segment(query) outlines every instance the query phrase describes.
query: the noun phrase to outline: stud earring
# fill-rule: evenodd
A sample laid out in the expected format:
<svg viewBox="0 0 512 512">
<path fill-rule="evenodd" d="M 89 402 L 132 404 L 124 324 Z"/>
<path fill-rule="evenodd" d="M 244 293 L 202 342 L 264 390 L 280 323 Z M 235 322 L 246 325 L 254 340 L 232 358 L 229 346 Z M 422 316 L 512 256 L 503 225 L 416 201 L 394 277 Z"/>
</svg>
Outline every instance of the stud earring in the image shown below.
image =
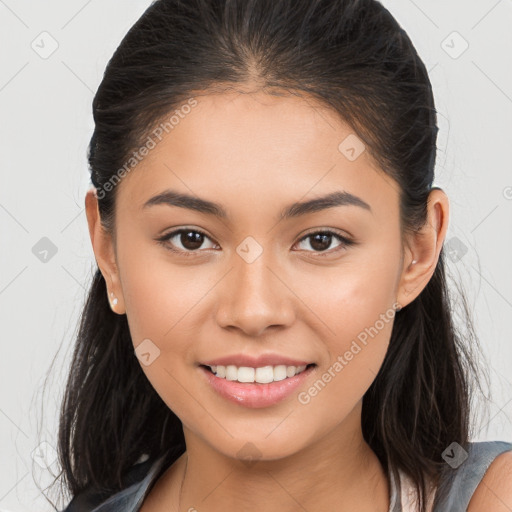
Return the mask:
<svg viewBox="0 0 512 512">
<path fill-rule="evenodd" d="M 412 264 L 416 264 L 417 262 L 417 260 L 414 260 L 410 263 Z"/>
<path fill-rule="evenodd" d="M 114 293 L 112 292 L 110 292 L 111 297 L 113 297 L 112 302 L 112 303 L 114 306 L 117 305 L 118 301 L 118 299 L 114 297 Z"/>
</svg>

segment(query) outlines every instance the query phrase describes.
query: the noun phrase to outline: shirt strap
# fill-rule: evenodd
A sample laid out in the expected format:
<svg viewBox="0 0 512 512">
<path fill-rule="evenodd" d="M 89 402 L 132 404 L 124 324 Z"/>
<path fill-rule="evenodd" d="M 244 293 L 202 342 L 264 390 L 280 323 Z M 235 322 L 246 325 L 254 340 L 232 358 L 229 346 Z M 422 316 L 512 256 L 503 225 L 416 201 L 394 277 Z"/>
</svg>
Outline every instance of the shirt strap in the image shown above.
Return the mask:
<svg viewBox="0 0 512 512">
<path fill-rule="evenodd" d="M 487 441 L 469 443 L 467 449 L 468 457 L 461 465 L 454 469 L 450 467 L 446 468 L 441 478 L 441 480 L 435 499 L 433 512 L 443 512 L 448 510 L 451 512 L 466 512 L 469 503 L 476 489 L 483 478 L 487 470 L 496 457 L 501 454 L 512 450 L 512 443 L 497 441 Z"/>
</svg>

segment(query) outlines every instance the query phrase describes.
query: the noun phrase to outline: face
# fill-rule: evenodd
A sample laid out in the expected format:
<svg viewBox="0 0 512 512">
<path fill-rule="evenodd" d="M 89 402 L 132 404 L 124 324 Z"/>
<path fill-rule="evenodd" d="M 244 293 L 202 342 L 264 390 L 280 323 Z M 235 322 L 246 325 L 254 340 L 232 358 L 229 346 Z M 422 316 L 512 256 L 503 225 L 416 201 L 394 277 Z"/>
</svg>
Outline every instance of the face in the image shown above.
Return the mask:
<svg viewBox="0 0 512 512">
<path fill-rule="evenodd" d="M 196 97 L 197 105 L 157 141 L 156 147 L 117 185 L 116 224 L 116 259 L 119 286 L 116 292 L 127 315 L 134 347 L 144 347 L 141 367 L 158 394 L 182 421 L 185 428 L 226 456 L 236 457 L 248 441 L 255 446 L 262 458 L 273 459 L 296 453 L 346 424 L 378 372 L 389 343 L 402 268 L 403 244 L 399 228 L 399 187 L 377 167 L 366 150 L 361 152 L 352 130 L 331 111 L 301 97 L 227 93 Z M 200 364 L 226 357 L 247 356 L 256 358 L 270 354 L 315 365 L 297 376 L 271 384 L 239 384 L 237 388 L 276 387 L 274 400 L 248 399 L 224 378 L 229 399 L 210 383 L 215 377 Z M 168 190 L 214 203 L 225 215 L 164 202 L 145 203 Z M 316 203 L 311 208 L 289 207 L 332 194 L 338 194 L 338 204 Z"/>
</svg>

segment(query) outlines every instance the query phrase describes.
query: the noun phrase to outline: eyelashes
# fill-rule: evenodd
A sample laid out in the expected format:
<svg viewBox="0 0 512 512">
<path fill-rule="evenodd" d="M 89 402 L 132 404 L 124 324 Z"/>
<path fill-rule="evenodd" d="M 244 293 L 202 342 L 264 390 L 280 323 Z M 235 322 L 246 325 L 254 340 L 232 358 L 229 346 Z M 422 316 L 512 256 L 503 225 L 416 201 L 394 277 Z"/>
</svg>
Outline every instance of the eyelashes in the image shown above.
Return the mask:
<svg viewBox="0 0 512 512">
<path fill-rule="evenodd" d="M 209 236 L 201 230 L 194 228 L 180 228 L 162 236 L 156 239 L 163 247 L 172 252 L 187 257 L 198 257 L 200 252 L 197 247 L 191 249 L 186 247 L 185 244 L 199 245 L 203 245 L 203 239 L 207 239 L 211 240 Z M 307 234 L 297 241 L 294 246 L 307 240 L 315 238 L 315 243 L 319 242 L 322 243 L 333 238 L 337 239 L 341 243 L 335 249 L 325 250 L 306 250 L 306 252 L 311 252 L 317 256 L 324 257 L 343 250 L 353 245 L 357 245 L 355 241 L 337 232 L 330 229 L 321 229 Z M 176 248 L 175 244 L 170 241 L 177 237 L 183 248 Z M 185 238 L 185 235 L 195 234 L 191 237 Z M 310 240 L 309 245 L 313 247 Z"/>
<path fill-rule="evenodd" d="M 192 250 L 176 249 L 169 241 L 179 235 L 188 234 L 193 233 L 198 234 L 202 237 L 206 238 L 210 238 L 207 234 L 198 229 L 182 228 L 181 229 L 175 230 L 157 239 L 157 241 L 163 245 L 166 248 L 173 252 L 181 254 L 185 256 L 197 256 L 197 250 Z M 182 241 L 180 238 L 180 244 Z"/>
<path fill-rule="evenodd" d="M 316 255 L 322 257 L 328 256 L 339 252 L 346 249 L 352 245 L 356 245 L 354 241 L 342 235 L 335 231 L 328 229 L 324 229 L 311 232 L 302 237 L 298 242 L 299 243 L 307 240 L 314 239 L 316 237 L 320 237 L 321 242 L 325 242 L 326 237 L 329 240 L 333 238 L 338 240 L 341 243 L 333 249 L 325 250 L 316 251 L 318 250 L 308 251 L 305 252 L 311 252 Z M 309 245 L 313 247 L 310 240 Z M 315 240 L 315 243 L 319 241 L 320 240 Z"/>
</svg>

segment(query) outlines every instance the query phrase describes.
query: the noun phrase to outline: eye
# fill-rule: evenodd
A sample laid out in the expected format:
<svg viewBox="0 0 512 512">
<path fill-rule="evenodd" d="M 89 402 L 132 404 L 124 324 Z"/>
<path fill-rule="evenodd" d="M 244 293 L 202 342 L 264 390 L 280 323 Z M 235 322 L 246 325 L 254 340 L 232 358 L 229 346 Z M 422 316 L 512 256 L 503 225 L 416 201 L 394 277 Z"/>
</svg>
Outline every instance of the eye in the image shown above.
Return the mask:
<svg viewBox="0 0 512 512">
<path fill-rule="evenodd" d="M 180 228 L 169 233 L 157 239 L 158 242 L 170 251 L 186 256 L 197 256 L 200 249 L 206 239 L 211 240 L 202 230 L 187 228 Z M 322 230 L 307 234 L 297 243 L 300 244 L 307 240 L 311 239 L 309 244 L 313 251 L 306 251 L 316 253 L 320 256 L 325 256 L 342 250 L 349 246 L 354 245 L 356 242 L 331 230 Z M 339 245 L 332 250 L 327 251 L 331 245 L 333 237 L 339 241 Z M 212 244 L 215 246 L 210 248 L 217 248 L 218 244 Z"/>
<path fill-rule="evenodd" d="M 309 245 L 313 248 L 313 252 L 320 252 L 319 256 L 325 256 L 342 250 L 349 246 L 354 245 L 354 241 L 347 238 L 332 230 L 323 230 L 310 233 L 301 239 L 298 243 L 311 239 Z M 332 242 L 333 237 L 337 239 L 340 243 L 335 249 L 327 251 Z"/>
<path fill-rule="evenodd" d="M 204 232 L 196 229 L 182 228 L 181 229 L 173 231 L 157 239 L 157 241 L 165 247 L 174 252 L 179 253 L 185 256 L 196 256 L 196 252 L 203 245 L 205 238 L 210 239 Z M 176 244 L 180 244 L 181 247 L 176 248 Z"/>
</svg>

